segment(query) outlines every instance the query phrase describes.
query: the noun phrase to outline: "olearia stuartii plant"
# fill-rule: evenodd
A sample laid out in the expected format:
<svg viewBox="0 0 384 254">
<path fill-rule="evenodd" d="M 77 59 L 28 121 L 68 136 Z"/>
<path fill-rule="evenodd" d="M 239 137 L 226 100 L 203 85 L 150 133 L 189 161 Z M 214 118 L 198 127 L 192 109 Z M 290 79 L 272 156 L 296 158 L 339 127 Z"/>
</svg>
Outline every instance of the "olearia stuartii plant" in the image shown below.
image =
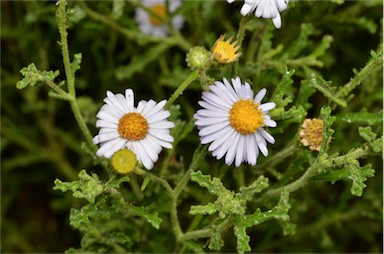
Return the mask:
<svg viewBox="0 0 384 254">
<path fill-rule="evenodd" d="M 91 159 L 98 173 L 83 169 L 78 171 L 78 178 L 67 181 L 55 180 L 54 190 L 73 191 L 73 197 L 84 199 L 84 206 L 70 209 L 69 224 L 82 233 L 80 248 L 71 248 L 66 252 L 205 252 L 210 250 L 241 253 L 254 251 L 258 243 L 252 232 L 280 225 L 278 232 L 280 238 L 301 234 L 297 222 L 298 216 L 304 216 L 306 203 L 299 204 L 298 195 L 320 182 L 332 189 L 329 183 L 346 182 L 350 193 L 344 195 L 362 196 L 369 178 L 374 177 L 376 170 L 369 161 L 382 153 L 382 121 L 377 112 L 353 111 L 351 106 L 359 95 L 357 91 L 369 77 L 380 74 L 383 63 L 383 46 L 372 52 L 369 61 L 345 84 L 332 84 L 321 75 L 321 70 L 333 39 L 329 34 L 311 42 L 310 36 L 316 34 L 310 23 L 301 25 L 297 41 L 273 48 L 272 37 L 275 31 L 283 31 L 289 20 L 285 14 L 298 7 L 302 2 L 285 0 L 245 1 L 241 7 L 238 23 L 225 25 L 230 31 L 215 34 L 210 25 L 206 28 L 209 35 L 202 40 L 189 40 L 181 29 L 191 24 L 194 15 L 189 10 L 208 3 L 181 1 L 133 1 L 125 4 L 135 8 L 134 16 L 124 23 L 92 10 L 91 4 L 82 1 L 75 5 L 99 25 L 107 26 L 138 47 L 142 46 L 150 48 L 133 57 L 131 62 L 117 68 L 114 74 L 119 82 L 124 80 L 122 88 L 106 88 L 104 101 L 96 102 L 95 120 L 92 124 L 86 123 L 76 90 L 77 78 L 82 62 L 82 53 L 70 54 L 68 27 L 74 5 L 66 0 L 58 0 L 56 15 L 65 72 L 40 70 L 33 63 L 21 69 L 23 79 L 17 83 L 17 89 L 24 89 L 40 83 L 48 84 L 50 97 L 68 102 L 83 135 L 81 147 Z M 151 65 L 157 58 L 164 73 L 155 81 L 169 85 L 152 99 L 144 93 L 148 88 L 145 78 L 135 80 L 135 74 L 150 71 Z M 344 151 L 337 143 L 349 141 L 340 139 L 344 123 L 361 123 L 354 134 L 360 142 L 355 142 Z M 171 54 L 163 57 L 172 48 L 183 52 L 182 68 L 171 69 L 179 59 Z M 228 0 L 230 7 L 221 2 L 216 3 L 230 13 L 237 5 Z M 161 248 L 155 241 L 167 242 Z M 321 96 L 315 103 L 310 100 L 315 96 Z M 154 91 L 162 90 L 156 83 Z M 131 20 L 137 22 L 133 29 Z"/>
</svg>

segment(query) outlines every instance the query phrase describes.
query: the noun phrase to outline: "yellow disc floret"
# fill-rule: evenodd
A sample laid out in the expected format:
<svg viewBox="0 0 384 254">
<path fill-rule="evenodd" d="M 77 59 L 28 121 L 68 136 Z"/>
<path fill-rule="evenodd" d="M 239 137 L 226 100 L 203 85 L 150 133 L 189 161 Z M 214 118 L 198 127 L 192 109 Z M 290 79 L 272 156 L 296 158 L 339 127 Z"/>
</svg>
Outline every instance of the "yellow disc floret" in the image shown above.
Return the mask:
<svg viewBox="0 0 384 254">
<path fill-rule="evenodd" d="M 111 163 L 115 171 L 120 174 L 127 174 L 133 171 L 137 163 L 136 155 L 130 150 L 128 149 L 121 149 L 114 153 L 111 159 Z"/>
<path fill-rule="evenodd" d="M 231 44 L 233 37 L 231 37 L 226 41 L 224 41 L 224 35 L 221 35 L 216 41 L 213 46 L 211 50 L 212 53 L 217 62 L 224 64 L 227 64 L 236 61 L 240 57 L 241 53 L 237 53 L 237 52 L 240 47 L 241 46 L 237 45 L 237 40 L 236 40 Z"/>
<path fill-rule="evenodd" d="M 301 132 L 300 130 L 301 141 L 304 146 L 309 146 L 310 150 L 313 150 L 320 151 L 321 146 L 322 142 L 323 126 L 323 120 L 314 118 L 315 119 L 305 119 L 301 127 L 302 127 Z"/>
<path fill-rule="evenodd" d="M 163 18 L 165 17 L 167 13 L 166 6 L 163 4 L 157 4 L 150 7 L 150 10 L 154 13 L 158 15 L 159 16 L 151 15 L 150 16 L 150 20 L 153 25 L 160 26 L 164 23 L 163 22 L 159 17 Z"/>
<path fill-rule="evenodd" d="M 130 112 L 121 117 L 118 124 L 118 132 L 120 136 L 121 137 L 126 139 L 135 141 L 143 139 L 147 134 L 149 130 L 149 126 L 146 119 L 140 114 L 138 113 Z"/>
<path fill-rule="evenodd" d="M 264 126 L 264 115 L 259 108 L 259 104 L 250 99 L 246 100 L 241 99 L 241 100 L 235 103 L 232 107 L 230 111 L 229 118 L 230 125 L 238 132 L 244 135 L 250 134 L 256 132 L 258 128 Z"/>
</svg>

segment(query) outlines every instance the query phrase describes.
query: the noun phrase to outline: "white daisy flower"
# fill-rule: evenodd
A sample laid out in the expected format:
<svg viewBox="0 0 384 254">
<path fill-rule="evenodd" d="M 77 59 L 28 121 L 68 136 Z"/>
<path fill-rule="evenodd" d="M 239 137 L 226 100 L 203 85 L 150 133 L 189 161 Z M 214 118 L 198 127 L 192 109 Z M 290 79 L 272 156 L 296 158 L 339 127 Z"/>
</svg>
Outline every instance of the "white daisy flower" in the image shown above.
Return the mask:
<svg viewBox="0 0 384 254">
<path fill-rule="evenodd" d="M 96 144 L 101 144 L 96 154 L 109 159 L 114 153 L 123 148 L 128 148 L 136 154 L 137 160 L 143 164 L 146 169 L 152 169 L 163 147 L 168 148 L 172 148 L 173 137 L 170 134 L 170 129 L 174 127 L 174 123 L 167 120 L 171 113 L 163 108 L 166 103 L 166 99 L 158 103 L 152 100 L 146 101 L 143 100 L 139 102 L 137 107 L 134 107 L 134 94 L 132 89 L 125 89 L 125 95 L 117 94 L 107 91 L 107 96 L 104 100 L 105 103 L 101 108 L 97 114 L 96 127 L 102 128 L 92 141 Z"/>
<path fill-rule="evenodd" d="M 208 149 L 215 158 L 220 159 L 226 154 L 225 161 L 226 165 L 231 165 L 234 160 L 237 168 L 243 161 L 255 166 L 260 151 L 264 156 L 268 156 L 267 141 L 274 145 L 275 139 L 262 127 L 276 127 L 278 124 L 269 117 L 268 112 L 276 106 L 274 102 L 260 103 L 265 95 L 267 90 L 264 88 L 259 91 L 255 97 L 249 83 L 241 84 L 241 78 L 237 77 L 231 81 L 233 86 L 224 77 L 223 82 L 217 81 L 209 87 L 210 91 L 202 93 L 202 101 L 197 102 L 204 108 L 198 110 L 194 116 L 199 133 L 200 139 L 202 144 L 206 144 L 211 143 Z"/>
<path fill-rule="evenodd" d="M 136 11 L 135 19 L 140 29 L 143 33 L 162 38 L 166 37 L 169 33 L 169 29 L 166 23 L 165 25 L 162 20 L 141 8 L 137 8 Z M 168 0 L 168 11 L 166 0 L 142 0 L 142 4 L 161 17 L 165 17 L 171 13 L 173 13 L 177 8 L 181 6 L 181 0 Z M 175 15 L 171 20 L 171 26 L 177 30 L 180 30 L 183 25 L 184 21 L 184 17 L 180 15 Z"/>
<path fill-rule="evenodd" d="M 261 17 L 264 18 L 271 18 L 275 27 L 278 29 L 282 28 L 281 27 L 281 19 L 280 12 L 284 10 L 288 7 L 289 0 L 244 0 L 244 3 L 240 11 L 243 16 L 247 15 L 253 12 L 254 12 L 255 16 L 259 18 Z M 228 4 L 234 2 L 234 0 L 227 0 Z"/>
</svg>

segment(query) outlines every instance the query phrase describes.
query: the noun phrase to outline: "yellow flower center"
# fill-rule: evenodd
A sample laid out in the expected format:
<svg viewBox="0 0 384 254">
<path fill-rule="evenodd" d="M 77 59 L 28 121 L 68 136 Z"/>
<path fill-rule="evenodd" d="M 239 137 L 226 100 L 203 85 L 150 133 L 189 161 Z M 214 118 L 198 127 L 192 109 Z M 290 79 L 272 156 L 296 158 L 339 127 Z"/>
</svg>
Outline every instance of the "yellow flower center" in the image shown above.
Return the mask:
<svg viewBox="0 0 384 254">
<path fill-rule="evenodd" d="M 215 59 L 220 63 L 225 64 L 230 63 L 236 61 L 240 57 L 241 53 L 236 53 L 239 48 L 239 47 L 236 40 L 231 44 L 232 37 L 231 37 L 226 41 L 224 41 L 224 37 L 222 34 L 216 41 L 213 47 L 212 48 L 212 52 Z"/>
<path fill-rule="evenodd" d="M 128 149 L 122 149 L 114 153 L 111 159 L 111 163 L 115 171 L 120 174 L 127 174 L 133 171 L 137 163 L 136 155 L 130 150 Z"/>
<path fill-rule="evenodd" d="M 157 4 L 150 7 L 151 11 L 161 17 L 165 17 L 167 13 L 166 6 L 163 4 Z M 162 20 L 156 16 L 154 15 L 150 15 L 150 20 L 153 25 L 159 26 L 163 24 Z"/>
<path fill-rule="evenodd" d="M 301 142 L 302 142 L 304 146 L 308 146 L 312 150 L 320 151 L 321 146 L 322 142 L 323 124 L 323 120 L 314 118 L 315 119 L 305 119 L 302 125 L 302 129 L 300 133 L 301 139 L 302 137 Z"/>
<path fill-rule="evenodd" d="M 259 108 L 259 104 L 250 99 L 246 100 L 242 99 L 233 105 L 230 111 L 229 120 L 230 124 L 235 130 L 244 135 L 255 133 L 258 128 L 264 126 L 264 115 Z"/>
<path fill-rule="evenodd" d="M 149 128 L 148 124 L 146 120 L 142 115 L 138 113 L 130 112 L 121 117 L 118 124 L 118 132 L 120 136 L 121 137 L 126 139 L 131 140 L 137 141 L 142 139 L 147 135 Z"/>
</svg>

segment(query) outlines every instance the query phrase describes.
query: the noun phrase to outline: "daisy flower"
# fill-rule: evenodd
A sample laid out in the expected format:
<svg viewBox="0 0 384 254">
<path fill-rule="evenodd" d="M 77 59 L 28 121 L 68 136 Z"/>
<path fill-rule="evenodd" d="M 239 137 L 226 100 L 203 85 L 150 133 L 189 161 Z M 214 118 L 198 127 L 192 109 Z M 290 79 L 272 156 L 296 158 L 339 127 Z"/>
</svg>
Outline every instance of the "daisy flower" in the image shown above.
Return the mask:
<svg viewBox="0 0 384 254">
<path fill-rule="evenodd" d="M 276 127 L 278 124 L 269 117 L 268 112 L 276 106 L 274 102 L 260 103 L 265 95 L 267 90 L 264 88 L 259 91 L 255 97 L 249 83 L 242 84 L 240 78 L 238 77 L 231 80 L 232 84 L 224 77 L 223 82 L 217 81 L 209 87 L 210 91 L 202 93 L 202 101 L 197 102 L 203 109 L 198 110 L 194 116 L 199 133 L 200 139 L 202 144 L 206 144 L 211 143 L 208 149 L 215 158 L 220 159 L 226 154 L 225 159 L 225 164 L 230 165 L 235 161 L 235 166 L 238 167 L 243 161 L 255 166 L 260 151 L 264 156 L 268 156 L 267 142 L 273 144 L 275 140 L 264 128 L 265 126 L 270 127 Z"/>
<path fill-rule="evenodd" d="M 132 89 L 125 89 L 125 95 L 117 94 L 107 91 L 107 96 L 104 100 L 105 104 L 101 108 L 97 114 L 96 127 L 102 128 L 92 141 L 96 144 L 101 144 L 96 154 L 109 159 L 114 153 L 123 148 L 127 148 L 135 153 L 137 161 L 141 162 L 146 169 L 152 169 L 163 147 L 168 148 L 172 148 L 173 137 L 170 134 L 170 129 L 174 127 L 174 123 L 167 120 L 171 113 L 163 108 L 166 103 L 166 99 L 158 103 L 152 100 L 147 101 L 141 100 L 136 108 L 134 105 L 134 94 Z"/>
<path fill-rule="evenodd" d="M 137 8 L 136 11 L 135 19 L 140 29 L 143 33 L 162 38 L 166 37 L 169 33 L 169 28 L 164 22 L 164 20 L 158 17 L 165 18 L 170 14 L 174 12 L 181 4 L 181 0 L 168 0 L 168 11 L 166 0 L 142 0 L 142 4 L 148 8 L 154 13 L 159 16 L 152 15 L 145 10 L 141 8 Z M 171 26 L 177 30 L 180 30 L 184 22 L 184 18 L 180 15 L 177 15 L 171 18 Z"/>
<path fill-rule="evenodd" d="M 240 12 L 243 16 L 247 15 L 251 13 L 254 13 L 256 17 L 261 18 L 259 17 L 266 18 L 271 18 L 275 27 L 280 30 L 281 26 L 281 19 L 280 12 L 284 10 L 288 7 L 289 0 L 245 0 Z M 234 0 L 227 0 L 228 4 L 234 2 Z"/>
</svg>

